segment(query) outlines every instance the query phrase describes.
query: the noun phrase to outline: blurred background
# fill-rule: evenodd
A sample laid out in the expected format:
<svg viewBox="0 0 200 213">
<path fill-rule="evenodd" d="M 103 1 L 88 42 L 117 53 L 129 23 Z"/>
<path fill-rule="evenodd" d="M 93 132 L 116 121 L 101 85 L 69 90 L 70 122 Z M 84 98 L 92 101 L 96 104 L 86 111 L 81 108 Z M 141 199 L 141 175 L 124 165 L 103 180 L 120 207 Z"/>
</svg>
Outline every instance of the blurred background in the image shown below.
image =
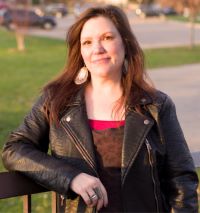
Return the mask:
<svg viewBox="0 0 200 213">
<path fill-rule="evenodd" d="M 151 28 L 151 32 L 155 35 L 149 35 L 156 38 L 150 41 L 146 34 L 142 33 L 138 35 L 138 39 L 143 47 L 154 47 L 162 45 L 166 46 L 178 44 L 188 44 L 193 46 L 195 42 L 199 42 L 200 40 L 199 32 L 195 33 L 195 24 L 200 23 L 200 0 L 179 0 L 175 1 L 171 0 L 95 0 L 91 1 L 83 0 L 0 0 L 0 25 L 9 30 L 14 31 L 18 34 L 17 41 L 17 48 L 23 50 L 25 47 L 23 43 L 25 34 L 31 34 L 65 39 L 64 38 L 67 29 L 80 14 L 82 12 L 88 8 L 96 5 L 109 4 L 113 4 L 122 7 L 126 12 L 133 28 L 136 34 L 140 33 L 137 28 L 138 27 L 146 29 Z M 184 34 L 184 26 L 179 32 L 180 25 L 170 25 L 168 20 L 175 21 L 178 23 L 183 22 L 191 25 Z M 182 33 L 176 36 L 174 33 L 165 33 L 168 28 L 169 24 L 169 30 L 173 30 L 172 27 L 177 29 L 177 33 Z M 154 32 L 155 28 L 162 34 L 156 35 Z M 187 36 L 187 41 L 183 38 Z"/>
<path fill-rule="evenodd" d="M 119 6 L 126 12 L 132 29 L 144 51 L 147 72 L 153 81 L 156 87 L 171 96 L 176 105 L 177 113 L 196 166 L 198 174 L 200 174 L 200 64 L 200 0 L 95 0 L 91 1 L 87 0 L 0 0 L 0 152 L 10 132 L 14 129 L 22 122 L 23 118 L 30 109 L 32 105 L 39 95 L 41 90 L 45 83 L 51 79 L 61 71 L 65 65 L 67 49 L 65 42 L 66 33 L 73 22 L 78 18 L 81 13 L 89 7 L 106 4 L 113 4 Z M 51 212 L 51 197 L 50 192 L 37 194 L 32 196 L 32 212 L 44 213 Z M 22 197 L 2 199 L 0 201 L 0 213 L 22 212 Z M 0 171 L 5 172 L 1 160 L 0 161 Z"/>
</svg>

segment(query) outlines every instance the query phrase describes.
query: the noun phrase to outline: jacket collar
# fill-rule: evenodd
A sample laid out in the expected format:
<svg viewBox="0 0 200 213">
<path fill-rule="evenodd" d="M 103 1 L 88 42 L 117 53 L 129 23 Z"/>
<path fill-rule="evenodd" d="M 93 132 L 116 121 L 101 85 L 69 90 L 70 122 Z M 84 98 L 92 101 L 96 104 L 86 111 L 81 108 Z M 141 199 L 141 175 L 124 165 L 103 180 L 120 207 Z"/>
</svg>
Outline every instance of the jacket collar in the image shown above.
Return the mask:
<svg viewBox="0 0 200 213">
<path fill-rule="evenodd" d="M 83 86 L 82 86 L 74 97 L 72 97 L 71 102 L 66 106 L 69 106 L 83 104 L 85 103 L 84 96 L 85 87 Z M 142 106 L 145 105 L 151 104 L 155 101 L 153 99 L 148 93 L 144 92 L 142 97 L 140 99 L 138 104 Z M 134 105 L 130 104 L 130 107 L 134 107 Z"/>
<path fill-rule="evenodd" d="M 76 105 L 84 104 L 85 103 L 84 94 L 85 90 L 85 86 L 81 86 L 76 95 L 72 97 L 71 101 L 70 102 L 67 106 Z"/>
</svg>

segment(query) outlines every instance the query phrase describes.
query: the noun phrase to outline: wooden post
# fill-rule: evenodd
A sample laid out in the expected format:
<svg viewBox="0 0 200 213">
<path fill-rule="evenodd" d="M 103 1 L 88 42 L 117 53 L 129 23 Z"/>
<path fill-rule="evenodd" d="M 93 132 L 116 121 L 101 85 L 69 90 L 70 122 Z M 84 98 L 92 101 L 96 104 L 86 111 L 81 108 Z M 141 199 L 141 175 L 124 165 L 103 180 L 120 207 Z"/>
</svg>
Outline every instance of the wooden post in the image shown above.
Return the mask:
<svg viewBox="0 0 200 213">
<path fill-rule="evenodd" d="M 23 213 L 31 213 L 31 195 L 24 195 L 23 198 Z"/>
<path fill-rule="evenodd" d="M 57 206 L 56 197 L 56 193 L 54 192 L 52 192 L 52 202 L 51 200 L 52 204 L 52 213 L 57 213 Z"/>
</svg>

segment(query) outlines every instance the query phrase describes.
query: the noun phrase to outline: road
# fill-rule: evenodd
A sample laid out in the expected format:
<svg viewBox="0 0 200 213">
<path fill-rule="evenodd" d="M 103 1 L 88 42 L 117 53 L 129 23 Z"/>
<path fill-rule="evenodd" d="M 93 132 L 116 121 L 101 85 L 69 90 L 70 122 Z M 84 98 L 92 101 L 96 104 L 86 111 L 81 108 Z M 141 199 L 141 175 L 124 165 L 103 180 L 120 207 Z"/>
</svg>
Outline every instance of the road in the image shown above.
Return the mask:
<svg viewBox="0 0 200 213">
<path fill-rule="evenodd" d="M 186 139 L 191 152 L 200 152 L 200 64 L 194 64 L 190 65 L 184 65 L 176 67 L 168 68 L 163 68 L 148 70 L 148 73 L 155 84 L 156 87 L 169 95 L 175 103 L 178 117 Z M 197 157 L 199 158 L 196 162 L 200 167 L 200 153 Z"/>
<path fill-rule="evenodd" d="M 189 45 L 190 41 L 190 25 L 186 23 L 168 20 L 161 18 L 151 18 L 144 20 L 140 19 L 136 17 L 129 11 L 127 13 L 132 29 L 136 36 L 142 48 L 148 48 L 163 47 L 174 46 Z M 30 29 L 29 34 L 54 38 L 62 39 L 66 39 L 66 33 L 70 26 L 75 20 L 74 15 L 67 15 L 69 16 L 57 20 L 58 24 L 56 28 L 52 30 L 47 31 L 40 29 Z M 195 34 L 195 41 L 200 44 L 200 25 L 196 25 Z"/>
</svg>

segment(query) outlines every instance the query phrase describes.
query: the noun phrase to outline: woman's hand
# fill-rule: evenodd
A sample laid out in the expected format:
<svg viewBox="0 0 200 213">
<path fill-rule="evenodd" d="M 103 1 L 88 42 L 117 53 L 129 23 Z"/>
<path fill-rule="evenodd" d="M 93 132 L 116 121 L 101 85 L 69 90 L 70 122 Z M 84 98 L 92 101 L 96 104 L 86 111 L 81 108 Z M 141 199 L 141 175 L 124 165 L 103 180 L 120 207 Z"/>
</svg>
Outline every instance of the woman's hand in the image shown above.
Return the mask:
<svg viewBox="0 0 200 213">
<path fill-rule="evenodd" d="M 92 207 L 97 206 L 97 210 L 100 210 L 103 206 L 106 207 L 108 203 L 108 199 L 106 189 L 98 178 L 92 176 L 85 173 L 81 173 L 75 177 L 71 182 L 70 188 L 76 193 L 80 195 L 83 199 L 86 204 L 90 207 Z"/>
</svg>

